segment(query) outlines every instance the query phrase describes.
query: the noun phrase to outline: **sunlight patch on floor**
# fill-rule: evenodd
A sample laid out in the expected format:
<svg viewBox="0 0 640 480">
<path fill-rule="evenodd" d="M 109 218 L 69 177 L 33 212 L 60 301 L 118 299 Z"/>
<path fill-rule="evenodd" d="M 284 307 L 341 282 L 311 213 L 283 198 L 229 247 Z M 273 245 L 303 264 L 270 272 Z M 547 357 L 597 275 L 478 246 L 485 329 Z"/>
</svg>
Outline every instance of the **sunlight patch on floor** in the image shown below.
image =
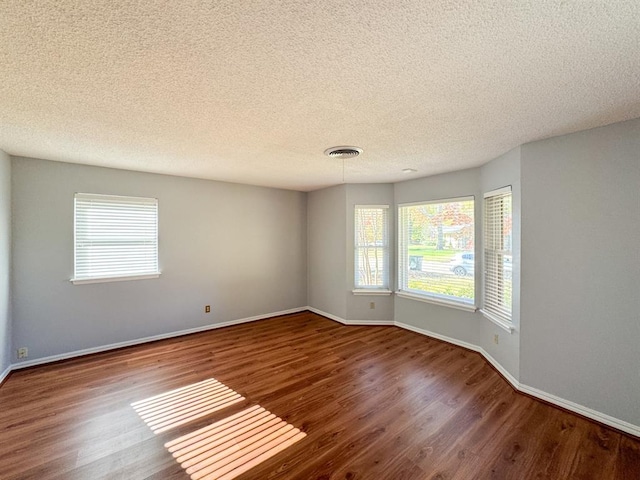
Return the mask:
<svg viewBox="0 0 640 480">
<path fill-rule="evenodd" d="M 166 443 L 165 446 L 190 476 L 192 480 L 231 480 L 297 442 L 307 435 L 258 405 L 249 408 L 210 425 Z"/>
<path fill-rule="evenodd" d="M 131 404 L 134 409 L 155 434 L 161 433 L 217 411 L 244 400 L 241 395 L 216 380 L 212 378 L 206 380 L 139 401 Z"/>
</svg>

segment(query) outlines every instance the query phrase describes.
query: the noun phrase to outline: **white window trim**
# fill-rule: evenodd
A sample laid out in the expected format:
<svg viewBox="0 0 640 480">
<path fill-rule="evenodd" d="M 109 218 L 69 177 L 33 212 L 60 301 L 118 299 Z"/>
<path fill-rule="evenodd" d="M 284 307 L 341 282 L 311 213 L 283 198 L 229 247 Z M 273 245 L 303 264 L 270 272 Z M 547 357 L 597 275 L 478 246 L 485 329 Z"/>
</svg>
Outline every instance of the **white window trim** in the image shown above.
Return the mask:
<svg viewBox="0 0 640 480">
<path fill-rule="evenodd" d="M 511 334 L 516 330 L 512 322 L 509 322 L 496 316 L 491 313 L 484 310 L 485 309 L 480 309 L 480 313 L 487 319 Z"/>
<path fill-rule="evenodd" d="M 498 189 L 494 190 L 484 193 L 483 197 L 485 198 L 504 194 L 511 193 L 512 193 L 512 188 L 509 184 L 509 186 L 502 187 Z"/>
<path fill-rule="evenodd" d="M 161 274 L 160 270 L 144 273 L 135 273 L 128 275 L 98 276 L 85 277 L 75 278 L 75 272 L 76 268 L 77 228 L 76 222 L 77 220 L 75 208 L 75 200 L 79 195 L 85 199 L 96 198 L 94 199 L 103 200 L 110 197 L 122 201 L 130 201 L 133 203 L 143 200 L 154 200 L 157 209 L 158 199 L 151 197 L 139 197 L 115 195 L 103 194 L 77 193 L 74 196 L 74 242 L 73 246 L 74 250 L 74 278 L 70 278 L 70 282 L 75 285 L 88 284 L 150 279 L 159 278 Z M 158 224 L 159 220 L 157 210 L 155 219 L 156 225 L 156 260 L 159 262 Z"/>
<path fill-rule="evenodd" d="M 475 212 L 475 195 L 468 195 L 459 197 L 448 197 L 439 199 L 404 203 L 397 204 L 397 209 L 396 213 L 397 219 L 397 226 L 398 250 L 396 255 L 397 261 L 397 279 L 399 286 L 403 285 L 404 277 L 407 273 L 401 260 L 402 251 L 400 247 L 403 228 L 402 221 L 401 208 L 410 206 L 468 201 L 474 201 L 474 252 L 476 247 L 475 242 L 475 227 L 476 223 Z M 476 305 L 476 296 L 474 291 L 474 298 L 473 303 L 468 303 L 461 300 L 449 300 L 445 298 L 433 296 L 427 293 L 421 293 L 399 289 L 395 292 L 397 297 L 421 301 L 427 303 L 454 308 L 475 313 L 478 309 Z M 477 286 L 477 279 L 476 274 L 477 270 L 477 255 L 474 254 L 475 258 L 474 279 L 474 290 Z"/>
<path fill-rule="evenodd" d="M 371 288 L 354 288 L 354 289 L 350 291 L 355 295 L 391 295 L 393 292 L 390 290 L 385 289 L 381 288 L 377 289 Z"/>
<path fill-rule="evenodd" d="M 69 279 L 75 285 L 98 283 L 117 282 L 122 281 L 139 280 L 159 278 L 162 272 L 158 272 L 154 274 L 138 275 L 125 276 L 111 277 L 97 277 L 78 279 Z"/>
<path fill-rule="evenodd" d="M 483 316 L 490 321 L 511 334 L 515 331 L 513 320 L 500 317 L 500 316 L 481 308 L 480 311 Z M 482 301 L 484 306 L 485 294 L 486 296 L 485 288 L 486 288 L 484 276 L 485 264 L 485 252 L 484 237 L 486 233 L 485 231 L 484 204 L 483 207 L 483 228 L 482 235 L 483 239 L 482 256 L 482 269 L 483 273 L 482 292 Z M 483 199 L 505 194 L 513 194 L 513 190 L 511 184 L 485 193 L 484 192 Z M 513 251 L 511 254 L 513 259 Z M 512 284 L 512 290 L 513 288 L 513 282 Z"/>
<path fill-rule="evenodd" d="M 449 197 L 433 200 L 429 200 L 413 202 L 403 203 L 397 204 L 398 208 L 403 207 L 419 205 L 435 204 L 444 203 L 452 203 L 464 201 L 475 200 L 475 195 L 466 195 L 468 196 L 453 197 L 449 198 Z"/>
<path fill-rule="evenodd" d="M 352 295 L 389 295 L 393 293 L 389 288 L 391 280 L 390 278 L 391 264 L 390 251 L 391 237 L 389 216 L 390 205 L 384 204 L 375 205 L 363 204 L 355 204 L 353 209 L 354 215 L 354 228 L 353 233 L 354 237 L 354 259 L 353 264 L 354 270 L 353 277 L 354 287 L 352 290 Z M 359 247 L 356 240 L 356 231 L 355 213 L 357 209 L 386 209 L 386 232 L 384 232 L 386 240 L 386 244 L 378 248 L 384 248 L 385 267 L 384 280 L 385 286 L 362 286 L 356 285 L 355 279 L 356 275 L 356 270 L 355 263 L 357 259 L 356 251 Z"/>
</svg>

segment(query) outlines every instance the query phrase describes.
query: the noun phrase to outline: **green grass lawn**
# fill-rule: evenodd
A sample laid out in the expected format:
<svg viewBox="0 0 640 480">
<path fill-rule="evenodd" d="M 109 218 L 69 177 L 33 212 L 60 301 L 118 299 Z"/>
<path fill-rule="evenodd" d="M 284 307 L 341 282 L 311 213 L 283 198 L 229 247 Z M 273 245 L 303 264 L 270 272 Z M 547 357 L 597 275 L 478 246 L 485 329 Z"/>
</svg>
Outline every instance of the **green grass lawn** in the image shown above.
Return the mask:
<svg viewBox="0 0 640 480">
<path fill-rule="evenodd" d="M 469 278 L 462 278 L 453 284 L 443 283 L 427 279 L 409 279 L 409 288 L 433 294 L 442 295 L 446 295 L 454 297 L 470 299 L 474 299 L 474 288 L 473 279 Z"/>
<path fill-rule="evenodd" d="M 445 295 L 459 298 L 474 299 L 474 278 L 470 277 L 452 277 L 452 281 L 443 281 L 440 279 L 426 278 L 409 278 L 408 284 L 409 288 L 437 295 Z M 438 250 L 433 247 L 421 245 L 411 245 L 409 248 L 409 256 L 422 256 L 425 261 L 444 263 L 450 262 L 459 251 L 449 250 Z"/>
<path fill-rule="evenodd" d="M 424 257 L 428 261 L 432 261 L 446 263 L 450 261 L 454 257 L 457 252 L 450 250 L 436 250 L 435 248 L 418 245 L 409 246 L 409 255 L 419 255 Z"/>
</svg>

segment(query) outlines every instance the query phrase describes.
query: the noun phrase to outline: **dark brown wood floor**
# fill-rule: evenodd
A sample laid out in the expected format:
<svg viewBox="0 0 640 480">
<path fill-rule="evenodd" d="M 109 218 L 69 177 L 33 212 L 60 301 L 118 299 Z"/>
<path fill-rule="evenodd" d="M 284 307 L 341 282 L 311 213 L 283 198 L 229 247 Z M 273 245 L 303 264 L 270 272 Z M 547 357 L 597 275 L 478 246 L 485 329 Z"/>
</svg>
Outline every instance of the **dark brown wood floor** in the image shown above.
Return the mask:
<svg viewBox="0 0 640 480">
<path fill-rule="evenodd" d="M 394 327 L 346 327 L 311 313 L 301 313 L 177 338 L 14 372 L 0 389 L 0 479 L 186 479 L 190 478 L 164 447 L 165 443 L 257 403 L 306 433 L 306 437 L 238 478 L 243 479 L 528 479 L 640 479 L 640 441 L 515 392 L 477 353 Z M 131 403 L 213 377 L 245 397 L 244 401 L 156 436 L 134 411 Z"/>
</svg>

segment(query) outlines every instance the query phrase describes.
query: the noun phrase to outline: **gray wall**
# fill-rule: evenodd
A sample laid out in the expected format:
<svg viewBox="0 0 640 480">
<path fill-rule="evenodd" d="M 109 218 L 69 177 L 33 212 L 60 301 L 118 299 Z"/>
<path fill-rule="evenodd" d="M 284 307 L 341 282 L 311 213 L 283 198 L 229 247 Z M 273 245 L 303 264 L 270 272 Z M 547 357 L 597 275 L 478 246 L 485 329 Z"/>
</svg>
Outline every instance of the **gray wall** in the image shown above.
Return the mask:
<svg viewBox="0 0 640 480">
<path fill-rule="evenodd" d="M 480 321 L 479 314 L 411 299 L 396 297 L 395 302 L 395 321 L 413 326 L 425 330 L 476 345 L 479 335 Z M 481 202 L 480 169 L 470 169 L 451 173 L 407 181 L 395 184 L 395 199 L 396 205 L 406 203 L 444 199 L 468 196 L 475 196 L 475 216 L 476 222 L 475 243 L 479 243 L 481 231 L 480 226 Z M 480 290 L 477 283 L 475 296 L 477 300 Z"/>
<path fill-rule="evenodd" d="M 520 313 L 521 291 L 520 287 L 521 267 L 520 259 L 521 253 L 521 148 L 517 147 L 480 168 L 481 176 L 482 194 L 505 186 L 512 185 L 512 198 L 513 226 L 512 233 L 513 251 L 513 261 L 512 282 L 513 286 L 512 309 L 512 322 L 514 326 L 514 332 L 510 333 L 484 318 L 480 322 L 480 329 L 476 344 L 481 347 L 503 366 L 515 379 L 519 379 L 520 347 Z M 494 334 L 499 336 L 499 344 L 494 344 Z M 482 252 L 483 247 L 482 243 L 478 242 L 478 252 Z M 483 305 L 479 301 L 477 305 Z"/>
<path fill-rule="evenodd" d="M 306 239 L 306 194 L 297 192 L 21 158 L 13 158 L 13 248 L 14 280 L 13 285 L 14 347 L 27 346 L 32 359 L 290 309 L 307 305 Z M 157 197 L 159 201 L 159 258 L 162 275 L 157 279 L 77 285 L 68 282 L 73 275 L 73 201 L 75 192 Z M 204 313 L 204 305 L 211 305 L 212 313 Z"/>
<path fill-rule="evenodd" d="M 0 374 L 6 370 L 11 363 L 11 352 L 13 348 L 11 339 L 12 319 L 10 282 L 11 264 L 11 162 L 9 156 L 4 152 L 0 150 Z"/>
<path fill-rule="evenodd" d="M 308 260 L 309 288 L 308 292 L 309 306 L 338 317 L 344 320 L 393 321 L 393 296 L 353 295 L 354 286 L 354 206 L 358 204 L 380 205 L 385 204 L 390 206 L 390 221 L 393 226 L 393 184 L 349 184 L 313 191 L 308 194 Z M 393 264 L 394 254 L 392 245 L 389 259 Z M 375 309 L 370 309 L 370 302 L 375 302 Z"/>
<path fill-rule="evenodd" d="M 475 199 L 475 219 L 476 231 L 475 242 L 478 262 L 481 261 L 482 244 L 483 198 L 484 193 L 508 185 L 512 185 L 514 228 L 513 232 L 514 254 L 514 266 L 513 279 L 514 285 L 513 314 L 514 332 L 510 333 L 488 320 L 479 312 L 470 312 L 400 297 L 395 298 L 395 321 L 468 343 L 482 348 L 488 353 L 517 380 L 519 375 L 520 314 L 520 293 L 519 289 L 520 273 L 519 259 L 520 255 L 520 149 L 519 147 L 478 168 L 413 180 L 395 184 L 395 199 L 397 204 L 461 197 L 473 195 Z M 482 275 L 476 275 L 476 305 L 482 306 Z M 498 344 L 494 344 L 494 335 L 499 335 Z M 481 271 L 479 262 L 477 272 Z"/>
<path fill-rule="evenodd" d="M 640 277 L 640 119 L 528 144 L 522 147 L 522 238 L 521 381 L 528 385 L 640 426 L 640 297 L 638 288 Z"/>
<path fill-rule="evenodd" d="M 308 207 L 307 212 L 308 234 L 308 305 L 327 313 L 346 319 L 347 311 L 346 293 L 349 289 L 345 276 L 346 254 L 346 185 L 341 185 L 308 193 Z"/>
<path fill-rule="evenodd" d="M 390 245 L 389 257 L 390 277 L 390 287 L 392 291 L 395 284 L 395 252 L 394 248 L 395 214 L 393 188 L 393 184 L 347 184 L 346 215 L 347 224 L 346 231 L 346 281 L 348 286 L 346 320 L 380 320 L 392 322 L 394 314 L 394 295 L 383 296 L 377 295 L 354 295 L 351 291 L 355 286 L 354 272 L 355 252 L 355 205 L 389 205 Z M 370 308 L 370 302 L 375 302 L 375 309 Z"/>
<path fill-rule="evenodd" d="M 479 168 L 387 185 L 343 185 L 305 194 L 296 192 L 26 159 L 0 157 L 0 360 L 5 368 L 11 351 L 27 345 L 31 359 L 309 305 L 347 320 L 392 320 L 482 347 L 522 384 L 640 426 L 640 297 L 637 292 L 640 281 L 640 119 L 524 145 Z M 392 225 L 397 204 L 472 195 L 476 197 L 476 252 L 481 252 L 482 192 L 512 184 L 514 196 L 514 332 L 512 336 L 479 314 L 403 298 L 353 296 L 353 204 L 392 204 Z M 160 262 L 163 273 L 160 279 L 73 286 L 69 281 L 73 272 L 73 193 L 77 191 L 158 197 L 160 206 Z M 9 285 L 11 236 L 13 240 L 12 312 Z M 476 304 L 481 305 L 481 284 L 476 285 Z M 205 315 L 203 305 L 211 304 L 214 312 Z M 13 231 L 11 227 L 10 196 L 13 201 Z M 493 344 L 493 335 L 500 334 L 500 344 Z M 368 309 L 369 301 L 376 301 L 377 309 Z"/>
</svg>

